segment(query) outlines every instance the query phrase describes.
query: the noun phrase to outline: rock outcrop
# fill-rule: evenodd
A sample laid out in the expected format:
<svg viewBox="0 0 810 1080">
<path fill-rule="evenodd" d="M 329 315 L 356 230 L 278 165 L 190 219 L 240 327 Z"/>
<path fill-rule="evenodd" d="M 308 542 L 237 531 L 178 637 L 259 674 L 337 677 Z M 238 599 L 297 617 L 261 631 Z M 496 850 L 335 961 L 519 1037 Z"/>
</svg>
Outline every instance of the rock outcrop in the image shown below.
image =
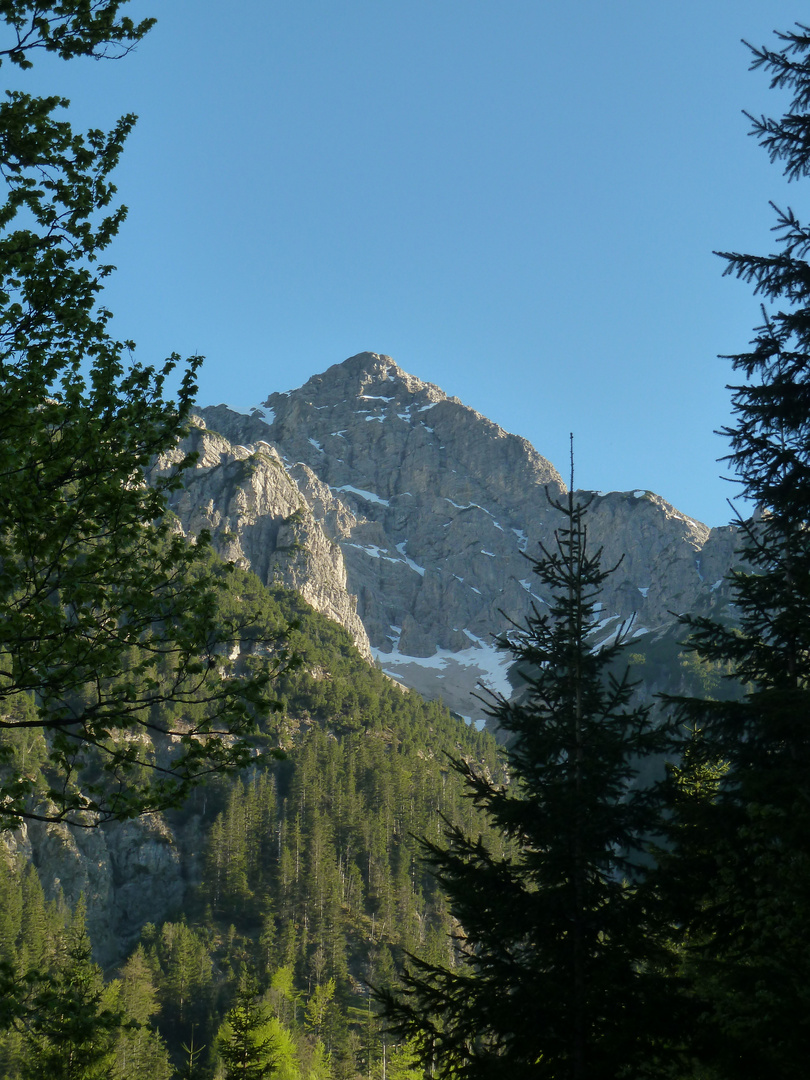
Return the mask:
<svg viewBox="0 0 810 1080">
<path fill-rule="evenodd" d="M 48 899 L 62 898 L 73 909 L 82 898 L 86 907 L 86 921 L 96 960 L 105 966 L 116 962 L 137 937 L 142 926 L 149 921 L 157 923 L 180 912 L 190 882 L 198 871 L 192 839 L 196 818 L 191 818 L 184 829 L 187 850 L 182 851 L 175 834 L 160 816 L 150 815 L 130 822 L 112 823 L 93 829 L 74 828 L 63 824 L 31 821 L 4 835 L 3 842 L 9 857 L 24 857 L 36 867 L 45 894 Z"/>
<path fill-rule="evenodd" d="M 179 449 L 158 461 L 156 472 L 167 472 L 189 450 L 197 454 L 196 466 L 185 474 L 183 488 L 171 494 L 169 505 L 187 536 L 209 530 L 214 548 L 225 559 L 254 572 L 266 584 L 278 583 L 300 593 L 316 610 L 344 626 L 351 633 L 362 656 L 372 659 L 367 634 L 357 613 L 355 597 L 348 591 L 342 550 L 315 516 L 312 507 L 318 509 L 325 522 L 349 513 L 344 507 L 334 506 L 328 488 L 304 467 L 297 470 L 298 484 L 287 471 L 275 447 L 259 438 L 255 443 L 233 445 L 220 434 L 206 429 L 204 420 L 197 418 L 190 434 Z"/>
<path fill-rule="evenodd" d="M 277 453 L 301 500 L 300 514 L 309 525 L 301 544 L 317 548 L 316 529 L 341 549 L 346 572 L 345 586 L 357 599 L 356 611 L 383 670 L 429 696 L 440 696 L 463 716 L 479 717 L 483 707 L 470 695 L 480 681 L 508 692 L 506 658 L 492 647 L 492 638 L 545 599 L 524 556 L 551 544 L 561 518 L 550 502 L 567 492 L 560 474 L 525 439 L 512 435 L 436 387 L 404 372 L 388 357 L 365 352 L 327 370 L 289 394 L 272 394 L 247 417 L 221 406 L 201 410 L 207 426 L 234 443 L 231 454 Z M 726 602 L 724 578 L 733 558 L 735 529 L 706 529 L 651 492 L 587 493 L 591 544 L 603 547 L 606 566 L 623 560 L 605 588 L 594 644 L 632 617 L 636 635 L 672 624 L 673 612 L 702 611 Z M 215 492 L 177 503 L 183 527 L 212 526 L 220 509 L 236 538 L 231 555 L 245 559 L 265 578 L 268 565 L 282 572 L 273 528 L 257 528 L 257 520 L 225 508 L 257 503 L 256 485 L 233 469 L 227 505 Z M 188 491 L 207 491 L 208 480 L 192 481 Z M 208 508 L 196 517 L 185 509 L 195 503 Z M 290 570 L 287 581 L 302 579 Z M 291 488 L 285 506 L 294 504 Z"/>
</svg>

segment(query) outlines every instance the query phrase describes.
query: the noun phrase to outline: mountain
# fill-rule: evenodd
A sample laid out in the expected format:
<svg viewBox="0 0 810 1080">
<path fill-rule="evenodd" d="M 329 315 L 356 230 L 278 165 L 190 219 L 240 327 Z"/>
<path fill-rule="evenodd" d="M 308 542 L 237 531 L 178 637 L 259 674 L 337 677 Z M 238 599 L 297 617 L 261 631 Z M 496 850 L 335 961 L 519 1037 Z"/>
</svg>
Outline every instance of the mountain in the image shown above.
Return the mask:
<svg viewBox="0 0 810 1080">
<path fill-rule="evenodd" d="M 491 638 L 546 601 L 523 554 L 551 544 L 559 516 L 546 497 L 558 498 L 567 491 L 559 472 L 525 440 L 509 433 L 436 387 L 404 372 L 388 357 L 365 352 L 332 367 L 289 394 L 272 394 L 247 416 L 221 406 L 202 409 L 183 447 L 156 462 L 155 471 L 171 471 L 188 448 L 197 452 L 196 464 L 170 498 L 178 526 L 191 537 L 208 528 L 217 552 L 271 586 L 286 586 L 347 632 L 364 660 L 376 660 L 386 674 L 470 719 L 483 716 L 483 704 L 471 695 L 480 681 L 511 693 L 507 665 Z M 684 667 L 675 612 L 722 611 L 729 600 L 724 578 L 733 562 L 735 529 L 707 529 L 649 491 L 588 493 L 590 542 L 604 547 L 605 565 L 620 564 L 604 590 L 594 645 L 635 615 L 633 665 L 648 697 L 655 687 L 678 688 L 673 679 L 696 676 Z M 110 957 L 148 920 L 157 921 L 182 904 L 189 884 L 197 881 L 198 825 L 193 811 L 180 833 L 158 817 L 87 832 L 34 822 L 19 831 L 12 845 L 39 868 L 49 896 L 61 889 L 72 904 L 84 894 L 97 954 Z M 312 659 L 307 669 L 319 692 L 338 702 L 323 724 L 341 727 L 341 709 L 351 717 L 370 712 L 357 704 L 360 673 L 338 677 L 332 672 L 346 648 L 338 644 L 328 660 Z M 296 724 L 313 709 L 307 703 L 292 713 Z M 147 891 L 139 884 L 146 873 L 156 884 Z M 310 638 L 324 639 L 325 629 L 311 629 Z"/>
<path fill-rule="evenodd" d="M 197 462 L 170 499 L 178 526 L 191 537 L 208 528 L 219 554 L 271 585 L 292 589 L 321 614 L 346 629 L 362 658 L 377 661 L 387 675 L 433 699 L 442 698 L 457 714 L 478 720 L 484 705 L 472 695 L 479 680 L 511 693 L 508 666 L 491 639 L 545 599 L 523 554 L 551 544 L 559 516 L 546 497 L 559 498 L 566 490 L 559 472 L 524 439 L 511 435 L 436 387 L 404 372 L 388 357 L 365 352 L 332 367 L 289 394 L 272 394 L 247 416 L 221 406 L 202 409 L 183 447 L 156 462 L 155 471 L 170 471 L 188 448 L 197 452 Z M 729 600 L 724 578 L 733 561 L 735 529 L 707 529 L 649 491 L 578 494 L 591 499 L 589 525 L 591 544 L 604 546 L 605 565 L 621 564 L 605 586 L 594 645 L 635 615 L 632 665 L 647 697 L 657 688 L 679 690 L 678 679 L 697 676 L 680 655 L 682 632 L 671 612 L 723 611 Z M 180 905 L 199 872 L 194 861 L 200 845 L 194 815 L 179 834 L 161 818 L 110 826 L 96 833 L 33 822 L 17 834 L 13 845 L 39 868 L 50 896 L 61 888 L 72 904 L 84 893 L 97 954 L 111 957 L 146 920 L 158 921 Z M 308 669 L 322 693 L 335 694 L 339 680 L 331 670 L 345 651 L 341 644 L 328 660 L 312 660 Z M 340 701 L 352 702 L 359 695 L 348 685 Z M 140 887 L 144 873 L 156 883 L 147 891 Z"/>
<path fill-rule="evenodd" d="M 561 475 L 524 439 L 507 432 L 434 385 L 406 373 L 388 356 L 363 352 L 314 376 L 297 391 L 271 394 L 247 416 L 221 405 L 200 410 L 200 426 L 190 438 L 201 457 L 172 506 L 186 532 L 210 528 L 219 552 L 271 580 L 296 588 L 319 610 L 345 625 L 364 654 L 375 657 L 386 673 L 431 698 L 440 697 L 458 714 L 478 720 L 485 708 L 472 694 L 479 682 L 509 693 L 507 662 L 495 648 L 492 639 L 546 600 L 523 555 L 553 544 L 559 515 L 550 502 L 567 491 Z M 603 547 L 605 565 L 620 564 L 604 590 L 595 646 L 633 618 L 631 632 L 640 642 L 671 632 L 677 613 L 723 608 L 729 602 L 724 578 L 733 562 L 737 531 L 731 527 L 708 529 L 650 491 L 577 493 L 591 500 L 588 520 L 591 544 Z"/>
<path fill-rule="evenodd" d="M 152 475 L 167 474 L 189 450 L 197 455 L 196 467 L 184 476 L 183 488 L 172 495 L 168 504 L 189 537 L 208 529 L 220 557 L 258 575 L 265 585 L 280 584 L 299 593 L 318 611 L 348 629 L 365 660 L 373 659 L 365 629 L 356 612 L 356 598 L 347 591 L 346 570 L 338 545 L 327 534 L 310 506 L 330 501 L 329 490 L 313 476 L 298 470 L 298 485 L 284 466 L 275 448 L 259 438 L 254 446 L 233 445 L 196 418 L 188 437 L 176 451 L 159 458 Z"/>
<path fill-rule="evenodd" d="M 179 1064 L 196 1031 L 212 1047 L 248 957 L 260 965 L 279 1020 L 294 1031 L 301 1063 L 312 1059 L 323 1036 L 339 1076 L 354 1077 L 387 1059 L 365 985 L 389 985 L 404 949 L 444 957 L 452 922 L 443 896 L 418 856 L 416 835 L 439 839 L 445 821 L 469 824 L 470 805 L 445 755 L 468 758 L 494 777 L 506 776 L 490 734 L 459 722 L 437 703 L 403 691 L 401 682 L 475 720 L 485 706 L 470 694 L 479 679 L 510 693 L 509 669 L 491 639 L 546 600 L 523 555 L 552 545 L 560 516 L 551 502 L 567 492 L 561 475 L 531 445 L 379 355 L 365 352 L 333 367 L 290 394 L 273 394 L 247 416 L 219 405 L 201 410 L 183 446 L 155 463 L 155 472 L 171 472 L 189 448 L 198 458 L 170 499 L 177 527 L 191 538 L 207 528 L 217 552 L 240 568 L 227 576 L 233 601 L 272 607 L 274 624 L 293 626 L 292 645 L 301 662 L 274 682 L 282 712 L 263 719 L 256 737 L 286 752 L 283 760 L 260 761 L 240 777 L 217 776 L 176 811 L 88 830 L 34 821 L 0 838 L 0 961 L 35 963 L 47 937 L 35 918 L 22 917 L 38 894 L 57 923 L 84 898 L 95 957 L 114 973 L 134 947 L 162 1010 L 157 1024 Z M 720 697 L 722 671 L 702 671 L 683 651 L 675 611 L 724 613 L 729 599 L 724 577 L 734 561 L 735 529 L 708 529 L 651 492 L 577 493 L 589 502 L 590 541 L 617 570 L 607 583 L 593 637 L 595 647 L 633 618 L 632 664 L 648 698 L 655 688 L 703 690 Z M 335 996 L 328 1027 L 311 1030 L 319 996 L 331 986 Z M 185 982 L 190 955 L 199 979 L 190 995 Z M 242 571 L 253 570 L 269 588 L 262 590 Z M 0 1032 L 0 1072 L 9 1048 Z M 376 660 L 388 678 L 364 661 Z"/>
</svg>

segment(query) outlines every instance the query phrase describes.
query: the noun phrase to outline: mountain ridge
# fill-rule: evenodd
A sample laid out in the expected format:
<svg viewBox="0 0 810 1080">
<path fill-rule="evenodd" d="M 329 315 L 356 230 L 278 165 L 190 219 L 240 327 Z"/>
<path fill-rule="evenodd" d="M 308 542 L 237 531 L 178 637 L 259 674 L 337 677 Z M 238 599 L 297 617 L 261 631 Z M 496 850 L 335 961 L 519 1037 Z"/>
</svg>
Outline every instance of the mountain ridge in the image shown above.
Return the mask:
<svg viewBox="0 0 810 1080">
<path fill-rule="evenodd" d="M 559 516 L 547 498 L 557 499 L 568 490 L 557 469 L 522 437 L 511 434 L 434 385 L 409 374 L 384 354 L 360 353 L 313 376 L 298 390 L 271 394 L 248 415 L 218 405 L 199 410 L 202 421 L 261 471 L 257 456 L 272 449 L 300 497 L 298 513 L 310 523 L 310 531 L 296 541 L 313 550 L 318 529 L 331 546 L 335 576 L 343 581 L 337 551 L 345 568 L 345 590 L 356 599 L 356 615 L 368 639 L 368 651 L 389 675 L 431 697 L 439 697 L 464 717 L 480 720 L 484 709 L 471 695 L 480 681 L 508 694 L 508 663 L 495 648 L 492 639 L 546 600 L 523 556 L 553 543 Z M 621 564 L 606 584 L 599 621 L 594 628 L 595 646 L 633 618 L 635 636 L 671 629 L 677 613 L 711 610 L 729 603 L 724 578 L 733 562 L 737 531 L 731 527 L 709 529 L 650 491 L 577 493 L 589 500 L 589 533 L 594 547 L 602 547 L 605 565 Z M 258 553 L 262 543 L 244 538 L 239 543 Z M 260 560 L 241 551 L 239 556 L 255 569 Z M 236 535 L 258 525 L 235 522 Z"/>
<path fill-rule="evenodd" d="M 201 410 L 183 445 L 154 464 L 157 472 L 172 472 L 187 450 L 197 451 L 197 462 L 169 498 L 177 526 L 190 538 L 207 528 L 221 557 L 257 574 L 268 585 L 293 589 L 331 622 L 304 617 L 314 636 L 335 638 L 329 662 L 316 657 L 303 674 L 312 682 L 311 702 L 289 721 L 306 729 L 317 700 L 329 701 L 327 725 L 353 731 L 379 722 L 379 692 L 358 691 L 339 665 L 355 653 L 334 623 L 344 626 L 366 661 L 374 661 L 392 678 L 478 722 L 484 715 L 484 704 L 472 695 L 480 681 L 510 695 L 510 664 L 493 646 L 492 636 L 546 602 L 523 555 L 552 542 L 559 517 L 546 500 L 546 487 L 557 497 L 566 491 L 558 472 L 527 443 L 377 354 L 365 354 L 314 378 L 297 391 L 268 397 L 275 415 L 239 414 L 222 405 Z M 603 594 L 593 632 L 594 648 L 635 615 L 630 659 L 649 699 L 655 689 L 690 691 L 680 644 L 682 632 L 672 612 L 722 613 L 729 599 L 724 576 L 734 560 L 735 529 L 708 529 L 651 492 L 592 493 L 588 524 L 593 545 L 603 547 L 604 566 L 621 562 Z M 145 921 L 158 921 L 181 907 L 200 874 L 199 798 L 204 811 L 207 795 L 201 791 L 187 809 L 189 820 L 177 829 L 158 817 L 85 831 L 34 823 L 5 838 L 10 854 L 35 863 L 49 896 L 62 893 L 74 904 L 83 893 L 97 955 L 111 961 Z M 327 453 L 327 438 L 333 432 L 343 453 Z M 362 679 L 390 684 L 363 665 Z M 144 874 L 150 874 L 160 886 L 143 890 Z M 285 610 L 298 610 L 288 593 Z"/>
</svg>

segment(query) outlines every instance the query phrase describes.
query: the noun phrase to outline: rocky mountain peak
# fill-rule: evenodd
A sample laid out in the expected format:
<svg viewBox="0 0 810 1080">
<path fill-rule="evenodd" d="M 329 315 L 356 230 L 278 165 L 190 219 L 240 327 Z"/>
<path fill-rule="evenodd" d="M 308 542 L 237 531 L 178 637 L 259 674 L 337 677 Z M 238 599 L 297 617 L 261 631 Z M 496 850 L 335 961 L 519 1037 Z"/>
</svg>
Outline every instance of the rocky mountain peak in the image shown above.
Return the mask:
<svg viewBox="0 0 810 1080">
<path fill-rule="evenodd" d="M 297 391 L 270 395 L 255 416 L 263 415 L 269 437 L 289 460 L 303 462 L 336 491 L 353 485 L 382 499 L 419 497 L 419 492 L 441 490 L 443 495 L 456 501 L 486 500 L 520 502 L 526 489 L 543 491 L 548 483 L 558 492 L 565 489 L 558 472 L 523 439 L 507 432 L 439 388 L 406 373 L 387 356 L 364 352 L 312 378 Z"/>
<path fill-rule="evenodd" d="M 275 412 L 283 404 L 281 399 L 288 397 L 309 401 L 315 408 L 341 400 L 395 402 L 399 405 L 422 405 L 447 399 L 447 395 L 438 387 L 405 372 L 388 355 L 364 352 L 351 357 L 310 378 L 300 389 L 288 394 L 271 394 L 263 405 Z"/>
<path fill-rule="evenodd" d="M 356 612 L 382 669 L 429 696 L 442 696 L 450 706 L 466 716 L 481 716 L 481 708 L 470 695 L 480 678 L 508 694 L 505 656 L 494 648 L 493 637 L 546 600 L 524 556 L 552 544 L 561 518 L 547 497 L 558 498 L 567 491 L 558 471 L 523 438 L 509 433 L 437 387 L 403 371 L 390 357 L 366 351 L 333 366 L 292 392 L 270 394 L 262 408 L 245 417 L 222 406 L 202 410 L 207 426 L 238 445 L 234 454 L 253 453 L 261 445 L 275 447 L 285 473 L 295 485 L 309 516 L 343 559 L 347 591 L 357 598 Z M 653 493 L 641 491 L 589 493 L 589 534 L 594 547 L 602 546 L 606 565 L 622 564 L 607 583 L 594 633 L 595 647 L 632 616 L 638 636 L 673 626 L 673 612 L 698 611 L 726 602 L 723 579 L 731 563 L 735 541 L 734 529 L 708 530 Z M 239 549 L 261 564 L 262 537 L 273 532 L 256 521 L 254 541 L 242 541 Z"/>
</svg>

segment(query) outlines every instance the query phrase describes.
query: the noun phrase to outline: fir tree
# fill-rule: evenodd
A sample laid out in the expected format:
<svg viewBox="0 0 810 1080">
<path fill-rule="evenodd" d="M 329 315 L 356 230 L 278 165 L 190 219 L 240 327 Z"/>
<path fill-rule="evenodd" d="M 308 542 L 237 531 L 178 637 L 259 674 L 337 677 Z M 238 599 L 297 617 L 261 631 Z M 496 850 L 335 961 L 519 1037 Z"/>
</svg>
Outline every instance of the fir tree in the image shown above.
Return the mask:
<svg viewBox="0 0 810 1080">
<path fill-rule="evenodd" d="M 705 618 L 686 620 L 698 657 L 729 663 L 746 692 L 740 701 L 677 700 L 680 719 L 700 733 L 688 752 L 695 769 L 715 778 L 706 788 L 713 797 L 687 803 L 688 815 L 676 814 L 673 824 L 674 856 L 665 860 L 670 897 L 684 919 L 694 991 L 705 1021 L 695 1049 L 725 1077 L 799 1076 L 810 1059 L 810 692 L 810 267 L 810 229 L 789 209 L 775 209 L 778 250 L 767 257 L 720 251 L 727 273 L 748 281 L 773 309 L 762 308 L 762 320 L 749 351 L 729 357 L 741 381 L 730 387 L 736 423 L 721 432 L 731 441 L 728 459 L 748 500 L 757 508 L 753 519 L 741 523 L 743 568 L 731 575 L 738 624 L 722 625 Z M 772 87 L 791 91 L 789 111 L 778 119 L 750 117 L 754 136 L 791 181 L 810 174 L 810 28 L 798 25 L 795 31 L 777 34 L 779 49 L 752 48 L 752 66 L 770 73 Z"/>
<path fill-rule="evenodd" d="M 106 995 L 101 969 L 91 960 L 90 943 L 84 926 L 84 904 L 80 901 L 57 955 L 53 971 L 48 973 L 29 972 L 25 979 L 29 990 L 24 1010 L 16 1020 L 23 1030 L 26 1052 L 22 1069 L 23 1078 L 32 1080 L 47 1076 L 53 1080 L 100 1080 L 110 1076 L 115 1064 L 115 1045 L 126 1018 L 118 1003 Z"/>
<path fill-rule="evenodd" d="M 268 1007 L 258 1000 L 257 988 L 249 977 L 243 977 L 236 999 L 218 1036 L 218 1054 L 224 1066 L 226 1080 L 261 1080 L 271 1075 L 277 1068 L 274 1050 L 275 1040 Z"/>
<path fill-rule="evenodd" d="M 122 968 L 119 979 L 113 982 L 110 987 L 126 1018 L 126 1022 L 120 1030 L 116 1045 L 116 1061 L 112 1076 L 116 1080 L 168 1080 L 172 1073 L 165 1045 L 162 1039 L 150 1026 L 150 1022 L 158 1010 L 158 1005 L 153 973 L 148 963 L 144 949 L 140 944 Z"/>
<path fill-rule="evenodd" d="M 662 736 L 651 724 L 649 708 L 631 708 L 633 686 L 626 673 L 614 675 L 627 625 L 600 648 L 594 648 L 595 601 L 609 571 L 601 568 L 601 551 L 589 551 L 585 503 L 570 491 L 564 503 L 551 502 L 564 517 L 553 549 L 543 548 L 531 567 L 548 591 L 549 602 L 498 642 L 520 664 L 524 692 L 508 700 L 496 693 L 489 712 L 510 738 L 508 757 L 509 783 L 501 786 L 467 760 L 452 761 L 466 781 L 468 799 L 509 842 L 501 852 L 466 829 L 447 826 L 444 843 L 422 842 L 457 924 L 454 961 L 441 965 L 411 956 L 399 993 L 379 993 L 390 1023 L 398 1035 L 412 1039 L 425 1070 L 438 1077 L 553 1077 L 557 1080 L 611 1080 L 650 1056 L 662 1011 L 657 1007 L 661 981 L 651 968 L 656 945 L 631 881 L 636 875 L 633 854 L 640 851 L 655 815 L 655 792 L 634 786 L 637 760 L 657 751 Z"/>
</svg>

